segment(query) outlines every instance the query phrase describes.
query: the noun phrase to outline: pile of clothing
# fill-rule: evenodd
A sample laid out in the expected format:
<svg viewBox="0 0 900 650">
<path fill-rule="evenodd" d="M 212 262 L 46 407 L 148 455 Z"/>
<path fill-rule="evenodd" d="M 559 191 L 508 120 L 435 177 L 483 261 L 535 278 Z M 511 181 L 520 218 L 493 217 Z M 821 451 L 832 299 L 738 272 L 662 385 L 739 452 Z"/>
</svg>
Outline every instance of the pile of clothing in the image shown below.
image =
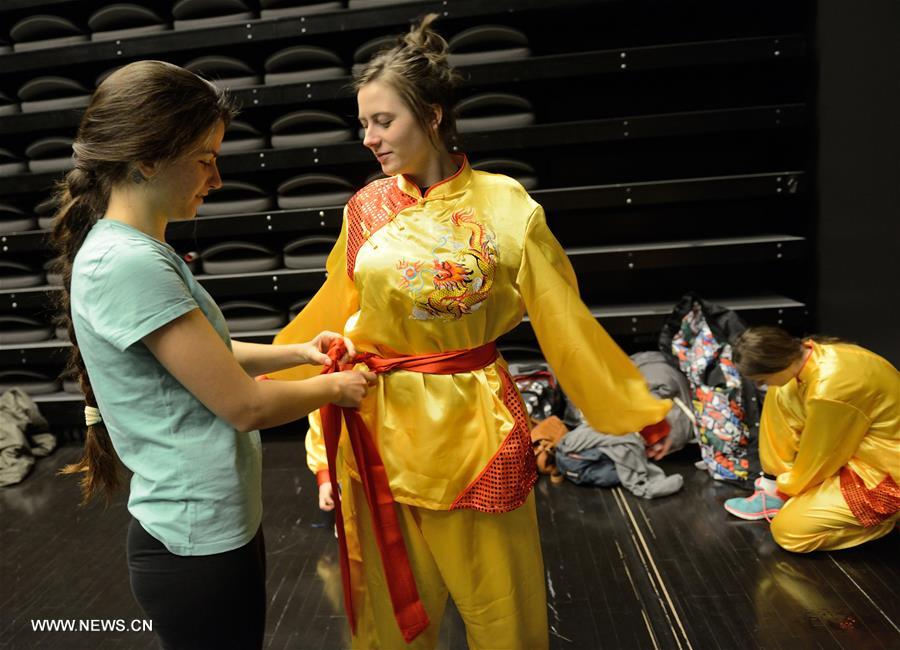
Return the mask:
<svg viewBox="0 0 900 650">
<path fill-rule="evenodd" d="M 659 351 L 638 352 L 630 357 L 644 377 L 652 394 L 660 399 L 672 399 L 674 406 L 666 417 L 671 428 L 669 453 L 680 450 L 689 443 L 698 443 L 701 459 L 696 465 L 718 480 L 730 481 L 747 488 L 759 470 L 757 438 L 762 398 L 753 383 L 741 377 L 732 360 L 731 340 L 748 327 L 733 311 L 705 301 L 694 293 L 688 293 L 677 303 L 659 335 Z M 609 487 L 621 484 L 637 496 L 652 498 L 676 493 L 684 484 L 680 474 L 667 475 L 646 458 L 644 442 L 638 433 L 621 436 L 608 435 L 591 428 L 577 408 L 566 399 L 551 369 L 535 349 L 535 359 L 508 364 L 533 423 L 532 439 L 539 470 L 557 482 L 567 479 L 578 484 Z"/>
<path fill-rule="evenodd" d="M 29 474 L 35 462 L 35 458 L 49 455 L 56 447 L 57 442 L 55 436 L 47 431 L 48 423 L 40 413 L 37 406 L 28 394 L 18 388 L 11 388 L 0 396 L 0 486 L 7 486 L 19 483 Z"/>
<path fill-rule="evenodd" d="M 519 388 L 533 422 L 532 439 L 540 473 L 548 474 L 555 483 L 567 479 L 577 484 L 604 487 L 623 486 L 637 496 L 648 498 L 667 496 L 681 489 L 684 478 L 679 474 L 666 476 L 663 470 L 646 459 L 644 439 L 637 433 L 620 436 L 609 435 L 596 431 L 585 422 L 580 412 L 565 398 L 549 366 L 540 359 L 523 363 L 510 363 L 510 371 Z M 648 352 L 639 361 L 633 358 L 656 396 L 686 398 L 688 389 L 686 383 L 675 379 L 679 374 L 659 353 Z M 669 414 L 673 447 L 679 449 L 694 438 L 693 424 L 687 414 L 689 410 L 676 407 Z"/>
</svg>

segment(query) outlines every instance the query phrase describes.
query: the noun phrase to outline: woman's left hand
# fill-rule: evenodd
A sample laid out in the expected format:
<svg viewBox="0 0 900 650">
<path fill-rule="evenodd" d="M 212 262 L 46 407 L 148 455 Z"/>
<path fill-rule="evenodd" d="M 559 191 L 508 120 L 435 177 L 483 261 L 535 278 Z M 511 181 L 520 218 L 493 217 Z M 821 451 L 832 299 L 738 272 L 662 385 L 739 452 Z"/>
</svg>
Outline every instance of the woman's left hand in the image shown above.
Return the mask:
<svg viewBox="0 0 900 650">
<path fill-rule="evenodd" d="M 329 366 L 333 363 L 327 353 L 334 341 L 343 341 L 347 351 L 344 356 L 340 359 L 341 363 L 349 362 L 356 354 L 355 348 L 351 340 L 337 333 L 329 331 L 323 331 L 310 341 L 306 343 L 298 344 L 298 347 L 303 359 L 302 363 Z"/>
</svg>

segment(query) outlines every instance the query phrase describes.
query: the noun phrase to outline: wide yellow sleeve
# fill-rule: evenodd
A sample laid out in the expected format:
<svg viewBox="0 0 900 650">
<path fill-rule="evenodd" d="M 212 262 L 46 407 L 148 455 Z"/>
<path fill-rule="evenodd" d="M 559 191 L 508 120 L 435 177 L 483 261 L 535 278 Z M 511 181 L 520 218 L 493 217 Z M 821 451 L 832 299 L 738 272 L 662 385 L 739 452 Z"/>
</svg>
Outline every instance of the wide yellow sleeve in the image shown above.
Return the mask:
<svg viewBox="0 0 900 650">
<path fill-rule="evenodd" d="M 308 341 L 324 330 L 343 333 L 346 320 L 358 310 L 358 293 L 347 272 L 347 220 L 345 211 L 341 232 L 326 262 L 327 277 L 322 286 L 298 316 L 275 336 L 273 344 L 286 344 Z M 314 474 L 327 469 L 327 461 L 318 410 L 309 414 L 309 430 L 306 437 L 307 464 Z M 305 379 L 319 374 L 321 370 L 318 366 L 304 365 L 268 374 L 271 380 L 296 380 Z"/>
<path fill-rule="evenodd" d="M 543 210 L 539 205 L 531 215 L 527 229 L 517 283 L 543 354 L 556 374 L 566 394 L 582 412 L 590 425 L 601 432 L 617 435 L 638 431 L 647 426 L 662 421 L 672 406 L 671 400 L 659 400 L 652 396 L 643 377 L 629 358 L 597 321 L 580 298 L 575 273 L 563 249 L 547 226 Z"/>
<path fill-rule="evenodd" d="M 278 333 L 273 341 L 274 345 L 306 342 L 324 330 L 343 333 L 346 321 L 358 308 L 358 294 L 354 284 L 347 272 L 347 223 L 346 210 L 340 234 L 327 259 L 326 266 L 327 278 L 315 295 L 297 317 Z M 321 369 L 317 366 L 304 365 L 268 374 L 270 379 L 287 380 L 305 379 L 320 373 Z"/>
<path fill-rule="evenodd" d="M 792 469 L 799 447 L 799 437 L 802 430 L 802 421 L 788 412 L 787 405 L 781 403 L 780 399 L 789 400 L 780 394 L 786 388 L 770 387 L 766 394 L 761 415 L 759 434 L 759 448 L 761 464 L 763 471 L 776 477 L 788 472 Z"/>
<path fill-rule="evenodd" d="M 818 484 L 837 473 L 853 456 L 870 427 L 870 419 L 858 409 L 847 403 L 818 398 L 807 401 L 805 423 L 799 437 L 799 445 L 793 465 L 789 471 L 778 476 L 778 489 L 790 495 L 797 495 Z"/>
<path fill-rule="evenodd" d="M 308 415 L 309 427 L 305 440 L 305 445 L 307 456 L 307 464 L 310 470 L 315 474 L 328 470 L 328 465 L 323 435 L 322 434 L 320 412 L 317 410 Z"/>
</svg>

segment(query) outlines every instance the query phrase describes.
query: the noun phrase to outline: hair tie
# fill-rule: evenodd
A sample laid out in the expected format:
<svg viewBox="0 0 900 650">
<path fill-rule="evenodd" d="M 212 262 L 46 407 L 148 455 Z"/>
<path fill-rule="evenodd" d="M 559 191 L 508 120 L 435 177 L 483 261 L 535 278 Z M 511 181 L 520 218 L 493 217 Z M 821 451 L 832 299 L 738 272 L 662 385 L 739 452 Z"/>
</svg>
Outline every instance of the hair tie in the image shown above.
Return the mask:
<svg viewBox="0 0 900 650">
<path fill-rule="evenodd" d="M 84 413 L 86 426 L 90 427 L 100 423 L 103 421 L 100 411 L 98 408 L 85 405 L 84 409 Z"/>
</svg>

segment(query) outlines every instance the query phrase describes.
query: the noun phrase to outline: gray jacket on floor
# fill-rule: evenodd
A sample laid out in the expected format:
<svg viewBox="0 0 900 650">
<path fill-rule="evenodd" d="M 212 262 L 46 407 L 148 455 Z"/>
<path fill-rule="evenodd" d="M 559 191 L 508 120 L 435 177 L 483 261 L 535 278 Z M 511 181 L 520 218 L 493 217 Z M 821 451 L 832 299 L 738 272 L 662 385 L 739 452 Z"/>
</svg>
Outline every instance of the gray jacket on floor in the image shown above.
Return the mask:
<svg viewBox="0 0 900 650">
<path fill-rule="evenodd" d="M 666 476 L 662 469 L 650 462 L 645 455 L 645 444 L 638 434 L 615 436 L 599 433 L 588 425 L 584 424 L 567 433 L 557 446 L 557 463 L 561 454 L 576 454 L 590 450 L 599 450 L 613 461 L 619 480 L 624 487 L 637 496 L 645 498 L 653 498 L 667 496 L 680 490 L 683 484 L 683 477 L 679 474 Z"/>
<path fill-rule="evenodd" d="M 30 396 L 18 388 L 11 388 L 0 396 L 0 486 L 12 485 L 21 482 L 29 472 L 35 461 L 35 456 L 47 456 L 56 446 L 56 438 L 50 433 L 40 433 L 29 436 L 25 433 L 29 427 L 36 428 L 40 431 L 46 431 L 48 424 L 39 411 L 37 406 Z"/>
<path fill-rule="evenodd" d="M 632 360 L 644 377 L 652 394 L 661 399 L 678 398 L 688 408 L 692 408 L 692 394 L 688 380 L 681 371 L 670 364 L 665 355 L 657 351 L 647 351 L 631 355 Z M 673 407 L 666 418 L 671 427 L 670 437 L 671 441 L 670 453 L 679 450 L 689 443 L 698 441 L 693 421 L 681 408 Z"/>
</svg>

